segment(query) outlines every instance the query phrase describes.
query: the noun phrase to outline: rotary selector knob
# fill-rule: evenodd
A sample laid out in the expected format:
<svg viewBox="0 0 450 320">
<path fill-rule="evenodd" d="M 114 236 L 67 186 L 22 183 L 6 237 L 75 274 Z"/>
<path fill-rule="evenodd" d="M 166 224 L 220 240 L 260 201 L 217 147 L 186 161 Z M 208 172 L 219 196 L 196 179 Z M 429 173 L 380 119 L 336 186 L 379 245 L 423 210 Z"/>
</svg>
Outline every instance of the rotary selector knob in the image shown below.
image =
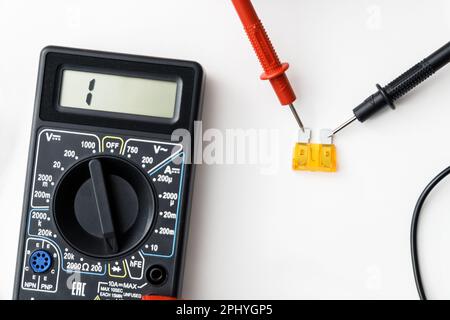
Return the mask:
<svg viewBox="0 0 450 320">
<path fill-rule="evenodd" d="M 55 221 L 62 236 L 75 249 L 89 256 L 104 258 L 118 256 L 130 251 L 141 243 L 149 232 L 153 221 L 155 209 L 155 195 L 152 187 L 146 175 L 137 167 L 126 160 L 116 157 L 100 156 L 82 161 L 70 169 L 62 178 L 56 189 L 54 208 Z"/>
</svg>

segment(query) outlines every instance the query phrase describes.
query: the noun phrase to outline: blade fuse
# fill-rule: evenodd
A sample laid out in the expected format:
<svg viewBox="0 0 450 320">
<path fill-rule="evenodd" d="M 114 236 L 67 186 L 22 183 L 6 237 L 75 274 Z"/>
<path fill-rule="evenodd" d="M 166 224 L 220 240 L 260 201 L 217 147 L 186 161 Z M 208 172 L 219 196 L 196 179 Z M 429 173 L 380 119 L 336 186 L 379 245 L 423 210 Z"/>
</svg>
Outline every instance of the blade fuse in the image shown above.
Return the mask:
<svg viewBox="0 0 450 320">
<path fill-rule="evenodd" d="M 336 172 L 337 170 L 336 148 L 331 137 L 329 137 L 331 132 L 330 130 L 322 130 L 320 134 L 321 136 L 321 144 L 316 144 L 310 143 L 311 135 L 311 129 L 305 129 L 305 132 L 300 134 L 299 140 L 294 149 L 292 166 L 295 171 L 305 171 Z"/>
</svg>

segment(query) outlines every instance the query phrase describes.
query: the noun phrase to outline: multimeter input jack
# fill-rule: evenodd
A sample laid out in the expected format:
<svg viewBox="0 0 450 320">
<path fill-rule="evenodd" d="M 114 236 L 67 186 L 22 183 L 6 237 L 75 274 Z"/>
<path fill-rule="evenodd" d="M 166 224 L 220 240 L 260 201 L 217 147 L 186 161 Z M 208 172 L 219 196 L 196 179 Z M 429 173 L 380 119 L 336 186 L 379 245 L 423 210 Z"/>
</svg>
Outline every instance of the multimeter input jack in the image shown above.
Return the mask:
<svg viewBox="0 0 450 320">
<path fill-rule="evenodd" d="M 165 269 L 161 266 L 157 265 L 153 265 L 147 269 L 146 276 L 149 283 L 153 285 L 160 285 L 164 283 L 167 277 L 167 273 Z"/>
<path fill-rule="evenodd" d="M 34 273 L 43 273 L 49 270 L 51 267 L 53 260 L 52 256 L 47 251 L 43 250 L 35 250 L 31 255 L 29 261 L 29 263 Z"/>
</svg>

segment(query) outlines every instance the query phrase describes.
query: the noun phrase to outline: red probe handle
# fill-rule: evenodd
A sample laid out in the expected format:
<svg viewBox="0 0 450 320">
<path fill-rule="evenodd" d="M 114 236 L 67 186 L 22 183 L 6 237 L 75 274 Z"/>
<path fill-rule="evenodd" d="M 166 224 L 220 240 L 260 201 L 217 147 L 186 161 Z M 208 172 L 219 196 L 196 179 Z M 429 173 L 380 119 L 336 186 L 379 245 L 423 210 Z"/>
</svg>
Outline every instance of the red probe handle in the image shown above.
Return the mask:
<svg viewBox="0 0 450 320">
<path fill-rule="evenodd" d="M 241 20 L 245 30 L 259 60 L 265 72 L 261 76 L 261 80 L 269 80 L 282 105 L 290 105 L 296 100 L 296 96 L 288 79 L 285 73 L 289 67 L 288 63 L 281 63 L 275 50 L 266 32 L 264 27 L 255 10 L 250 0 L 232 0 L 234 6 Z"/>
</svg>

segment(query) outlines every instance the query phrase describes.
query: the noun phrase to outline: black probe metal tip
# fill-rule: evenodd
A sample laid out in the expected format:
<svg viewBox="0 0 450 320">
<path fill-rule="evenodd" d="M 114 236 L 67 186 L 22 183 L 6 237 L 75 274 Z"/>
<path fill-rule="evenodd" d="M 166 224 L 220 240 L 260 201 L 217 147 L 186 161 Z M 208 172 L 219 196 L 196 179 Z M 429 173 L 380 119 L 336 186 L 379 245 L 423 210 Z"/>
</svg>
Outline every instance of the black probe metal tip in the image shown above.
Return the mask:
<svg viewBox="0 0 450 320">
<path fill-rule="evenodd" d="M 354 116 L 349 120 L 334 130 L 330 136 L 332 136 L 344 129 L 356 120 L 363 123 L 379 111 L 388 106 L 392 109 L 395 109 L 395 101 L 396 101 L 411 91 L 438 71 L 450 62 L 450 42 L 420 62 L 383 88 L 378 83 L 377 86 L 378 91 L 369 97 L 353 110 Z"/>
</svg>

